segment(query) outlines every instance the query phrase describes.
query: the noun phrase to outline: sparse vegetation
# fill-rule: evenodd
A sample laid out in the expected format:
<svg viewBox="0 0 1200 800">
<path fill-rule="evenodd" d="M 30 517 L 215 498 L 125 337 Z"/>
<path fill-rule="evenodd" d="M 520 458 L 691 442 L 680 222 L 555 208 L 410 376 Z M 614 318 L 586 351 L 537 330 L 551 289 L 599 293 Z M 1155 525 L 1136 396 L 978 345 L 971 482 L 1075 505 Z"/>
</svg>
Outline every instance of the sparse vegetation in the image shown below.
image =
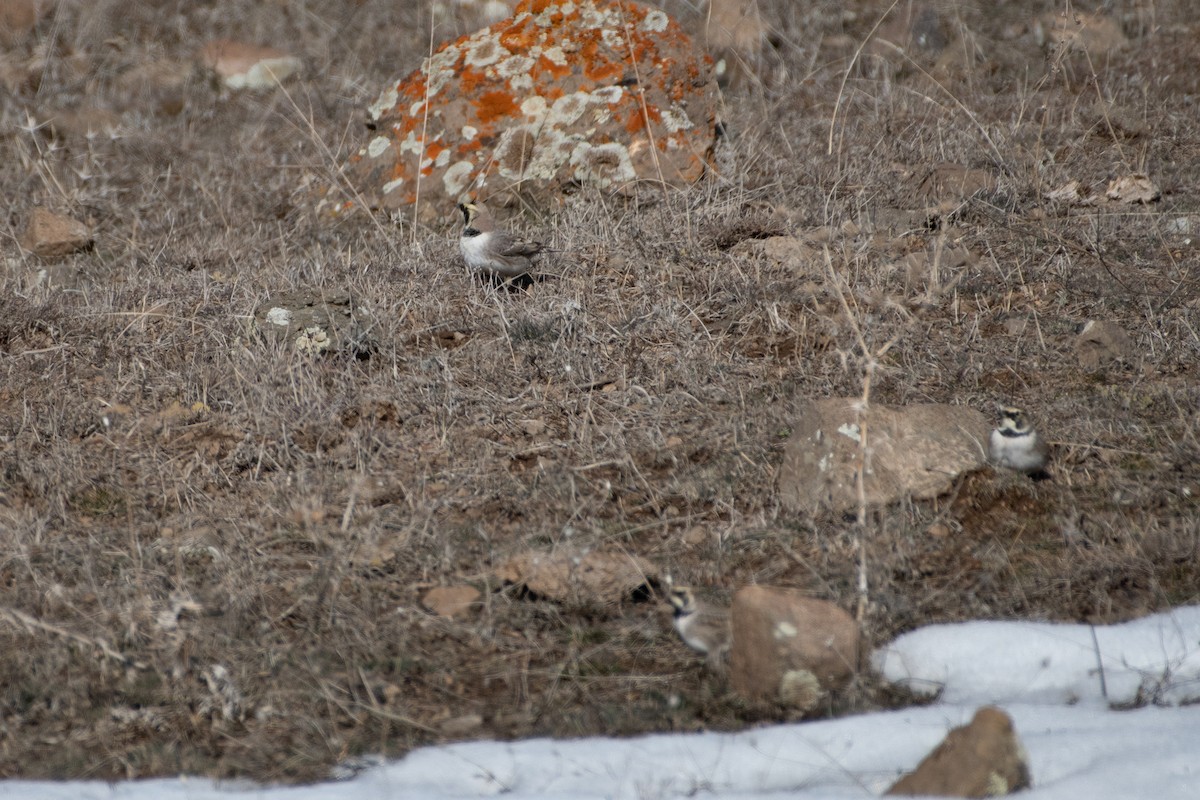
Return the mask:
<svg viewBox="0 0 1200 800">
<path fill-rule="evenodd" d="M 859 578 L 853 520 L 786 516 L 771 488 L 796 397 L 863 394 L 864 352 L 874 354 L 871 402 L 1017 403 L 1031 412 L 1056 446 L 1052 481 L 988 471 L 966 477 L 948 498 L 871 511 L 862 521 L 872 645 L 923 623 L 996 618 L 1114 621 L 1200 600 L 1200 334 L 1200 182 L 1195 13 L 1185 0 L 1149 0 L 1112 13 L 1133 44 L 1102 59 L 1039 48 L 1031 24 L 1066 3 L 960 3 L 936 17 L 948 35 L 967 31 L 974 55 L 939 66 L 940 53 L 859 47 L 891 4 L 763 1 L 776 43 L 761 78 L 726 94 L 731 139 L 719 173 L 692 192 L 624 198 L 579 192 L 558 213 L 512 220 L 558 249 L 532 285 L 508 292 L 467 277 L 456 253 L 457 212 L 433 229 L 366 217 L 314 220 L 310 195 L 362 141 L 363 108 L 429 51 L 427 4 L 61 2 L 30 40 L 0 55 L 0 195 L 6 208 L 0 300 L 0 720 L 0 776 L 99 778 L 187 773 L 281 781 L 319 780 L 339 761 L 445 739 L 738 728 L 774 717 L 738 702 L 673 634 L 663 604 L 539 603 L 497 583 L 491 567 L 529 547 L 619 547 L 717 595 L 752 582 L 798 587 L 854 611 Z M 250 332 L 249 316 L 274 291 L 349 294 L 377 320 L 370 357 L 301 357 Z M 272 43 L 306 58 L 307 76 L 272 94 L 222 94 L 198 76 L 169 89 L 136 76 L 163 59 L 186 61 L 199 43 L 221 35 Z M 45 266 L 17 249 L 22 220 L 40 204 L 90 223 L 95 249 Z M 1153 205 L 1055 205 L 1043 193 L 1074 179 L 1102 194 L 1109 178 L 1141 171 L 1164 189 Z M 1136 356 L 1094 372 L 1081 370 L 1070 344 L 1086 319 L 1113 320 L 1130 333 Z M 944 161 L 983 171 L 994 180 L 959 202 L 937 205 L 921 179 Z M 433 617 L 418 602 L 430 586 L 469 582 L 483 591 L 483 608 L 461 620 Z M 820 711 L 832 715 L 901 701 L 867 679 Z M 784 232 L 801 239 L 814 257 L 776 260 L 745 244 Z M 696 30 L 696 11 L 673 0 L 665 7 Z"/>
</svg>

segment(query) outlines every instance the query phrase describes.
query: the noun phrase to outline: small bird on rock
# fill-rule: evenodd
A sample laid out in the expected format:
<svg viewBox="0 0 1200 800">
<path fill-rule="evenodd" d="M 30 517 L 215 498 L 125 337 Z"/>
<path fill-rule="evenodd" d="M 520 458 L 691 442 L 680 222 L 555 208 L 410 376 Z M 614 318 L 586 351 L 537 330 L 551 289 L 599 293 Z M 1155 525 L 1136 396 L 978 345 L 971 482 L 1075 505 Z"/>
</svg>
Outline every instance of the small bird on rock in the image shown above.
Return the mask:
<svg viewBox="0 0 1200 800">
<path fill-rule="evenodd" d="M 686 586 L 677 586 L 670 589 L 668 599 L 674 610 L 674 626 L 682 639 L 689 647 L 707 656 L 708 664 L 719 669 L 723 666 L 731 645 L 731 632 L 729 612 L 697 599 L 693 590 Z"/>
<path fill-rule="evenodd" d="M 1047 443 L 1035 430 L 1022 409 L 1013 407 L 1003 407 L 1001 411 L 1000 425 L 990 434 L 990 458 L 996 465 L 1022 472 L 1038 479 L 1048 477 L 1045 471 L 1049 450 Z"/>
<path fill-rule="evenodd" d="M 528 273 L 532 266 L 532 259 L 544 250 L 544 245 L 540 242 L 525 240 L 496 229 L 494 218 L 485 206 L 478 202 L 468 202 L 457 205 L 464 216 L 464 226 L 460 239 L 460 250 L 468 266 L 473 270 L 505 279 L 512 279 Z"/>
</svg>

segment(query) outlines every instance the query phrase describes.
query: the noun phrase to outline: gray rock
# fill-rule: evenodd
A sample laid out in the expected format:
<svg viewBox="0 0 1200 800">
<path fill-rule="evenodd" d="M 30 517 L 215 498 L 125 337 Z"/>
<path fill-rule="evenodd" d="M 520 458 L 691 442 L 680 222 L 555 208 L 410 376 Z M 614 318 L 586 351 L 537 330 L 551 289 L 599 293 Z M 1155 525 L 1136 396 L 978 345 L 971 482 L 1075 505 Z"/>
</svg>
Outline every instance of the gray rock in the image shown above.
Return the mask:
<svg viewBox="0 0 1200 800">
<path fill-rule="evenodd" d="M 370 336 L 371 320 L 365 309 L 355 305 L 352 299 L 345 295 L 326 298 L 317 293 L 303 292 L 284 292 L 274 296 L 259 306 L 254 315 L 253 327 L 268 340 L 278 342 L 291 342 L 298 352 L 314 356 L 332 352 L 342 352 L 364 358 L 375 349 L 376 344 Z"/>
<path fill-rule="evenodd" d="M 817 513 L 824 508 L 840 513 L 858 507 L 858 495 L 855 475 L 865 431 L 868 460 L 864 492 L 868 505 L 883 505 L 910 496 L 929 499 L 949 490 L 957 476 L 985 465 L 991 426 L 983 414 L 968 407 L 942 404 L 925 404 L 893 409 L 875 403 L 865 415 L 858 411 L 858 398 L 830 398 L 808 402 L 800 409 L 779 470 L 778 489 L 783 506 L 793 512 Z"/>
</svg>

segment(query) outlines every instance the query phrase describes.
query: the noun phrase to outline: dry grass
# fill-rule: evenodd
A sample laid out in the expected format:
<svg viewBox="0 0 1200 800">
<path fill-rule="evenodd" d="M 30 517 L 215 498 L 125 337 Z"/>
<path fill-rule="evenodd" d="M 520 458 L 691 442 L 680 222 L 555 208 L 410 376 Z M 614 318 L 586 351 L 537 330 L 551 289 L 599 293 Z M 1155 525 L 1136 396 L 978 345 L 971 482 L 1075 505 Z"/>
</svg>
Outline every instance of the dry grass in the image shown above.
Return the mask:
<svg viewBox="0 0 1200 800">
<path fill-rule="evenodd" d="M 1102 64 L 1065 54 L 1050 60 L 1018 30 L 1031 19 L 1014 8 L 971 4 L 942 18 L 979 36 L 981 62 L 939 73 L 934 56 L 849 58 L 889 4 L 766 4 L 778 44 L 764 82 L 727 99 L 735 135 L 724 173 L 690 194 L 636 201 L 578 194 L 560 216 L 518 220 L 559 248 L 542 281 L 509 293 L 466 277 L 456 255 L 452 209 L 437 230 L 358 218 L 332 226 L 307 215 L 305 175 L 325 181 L 361 140 L 362 108 L 428 50 L 429 16 L 372 0 L 330 9 L 321 4 L 62 3 L 38 41 L 5 57 L 31 76 L 0 100 L 6 270 L 0 295 L 0 643 L 5 684 L 0 775 L 102 777 L 186 773 L 314 780 L 350 757 L 439 741 L 444 721 L 480 714 L 479 737 L 739 727 L 775 716 L 739 705 L 672 634 L 657 604 L 536 603 L 494 583 L 492 566 L 531 547 L 620 547 L 720 596 L 750 581 L 795 586 L 852 609 L 859 581 L 852 523 L 782 514 L 771 488 L 795 397 L 862 394 L 863 352 L 880 353 L 871 388 L 873 403 L 954 402 L 989 409 L 1000 399 L 1029 407 L 1058 446 L 1054 481 L 986 472 L 966 478 L 951 497 L 871 512 L 863 522 L 874 643 L 920 624 L 977 617 L 1113 621 L 1198 599 L 1197 234 L 1177 234 L 1180 218 L 1199 226 L 1200 133 L 1195 130 L 1195 24 L 1187 2 L 1143 3 L 1119 21 L 1140 40 Z M 149 59 L 187 58 L 197 41 L 224 35 L 286 44 L 313 67 L 285 93 L 224 97 L 199 78 L 165 97 L 121 79 Z M 298 289 L 351 294 L 378 320 L 372 357 L 308 360 L 257 342 L 245 322 L 269 293 Z M 915 208 L 912 176 L 946 160 L 992 171 L 1000 182 L 930 227 L 888 231 L 897 209 Z M 90 221 L 97 247 L 50 269 L 50 287 L 14 242 L 29 208 L 43 203 Z M 1155 206 L 1066 211 L 1045 205 L 1039 193 L 1071 179 L 1092 183 L 1143 168 L 1166 190 Z M 1090 318 L 1118 321 L 1136 342 L 1136 363 L 1083 373 L 1069 348 L 1077 325 Z M 794 267 L 740 254 L 738 240 L 780 231 L 796 232 L 827 252 L 847 302 L 844 308 L 822 258 Z M 417 601 L 427 587 L 467 581 L 486 591 L 484 609 L 462 622 L 431 617 Z M 119 114 L 116 136 L 29 129 L 80 104 Z M 968 247 L 975 259 L 914 277 L 898 261 L 933 247 Z M 894 703 L 867 680 L 821 713 Z"/>
</svg>

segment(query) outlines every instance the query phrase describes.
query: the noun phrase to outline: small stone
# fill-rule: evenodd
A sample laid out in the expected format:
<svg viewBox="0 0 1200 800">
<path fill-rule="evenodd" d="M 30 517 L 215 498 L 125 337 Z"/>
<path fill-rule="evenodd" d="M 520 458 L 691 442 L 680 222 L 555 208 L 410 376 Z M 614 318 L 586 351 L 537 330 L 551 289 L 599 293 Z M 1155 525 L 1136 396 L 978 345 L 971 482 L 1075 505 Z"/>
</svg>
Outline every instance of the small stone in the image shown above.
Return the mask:
<svg viewBox="0 0 1200 800">
<path fill-rule="evenodd" d="M 446 737 L 459 738 L 467 735 L 481 728 L 483 724 L 483 717 L 478 714 L 468 714 L 448 719 L 438 725 L 439 732 Z"/>
<path fill-rule="evenodd" d="M 1015 732 L 1011 717 L 999 708 L 988 706 L 978 710 L 970 724 L 951 730 L 941 744 L 921 762 L 915 770 L 895 783 L 885 794 L 909 796 L 928 795 L 973 798 L 993 797 L 1010 794 L 1031 787 L 1031 776 L 1024 749 Z"/>
<path fill-rule="evenodd" d="M 730 659 L 731 687 L 750 701 L 785 704 L 793 710 L 804 711 L 811 709 L 825 692 L 842 686 L 856 670 L 858 662 L 859 632 L 854 619 L 837 605 L 805 596 L 794 589 L 748 586 L 735 593 L 731 614 L 733 638 Z"/>
<path fill-rule="evenodd" d="M 1161 190 L 1148 176 L 1142 173 L 1135 173 L 1130 175 L 1120 176 L 1114 179 L 1109 183 L 1105 196 L 1112 201 L 1130 204 L 1147 204 L 1158 200 L 1161 196 Z"/>
<path fill-rule="evenodd" d="M 23 248 L 35 255 L 45 259 L 61 258 L 91 246 L 93 240 L 86 226 L 72 218 L 57 214 L 43 207 L 34 208 L 25 230 L 20 239 L 20 243 Z"/>
<path fill-rule="evenodd" d="M 466 615 L 477 603 L 481 596 L 480 591 L 471 585 L 456 585 L 452 586 L 437 587 L 427 592 L 421 600 L 423 606 L 434 613 L 445 617 L 452 618 Z"/>
<path fill-rule="evenodd" d="M 1074 343 L 1074 348 L 1081 367 L 1090 372 L 1117 360 L 1129 360 L 1133 352 L 1133 346 L 1127 333 L 1114 322 L 1090 320 L 1084 325 Z"/>
<path fill-rule="evenodd" d="M 591 551 L 577 554 L 562 548 L 554 552 L 530 551 L 513 557 L 496 568 L 496 577 L 505 583 L 521 586 L 537 597 L 558 601 L 577 599 L 600 603 L 619 603 L 627 600 L 654 580 L 657 573 L 652 566 L 637 556 L 624 552 Z"/>
<path fill-rule="evenodd" d="M 792 268 L 800 267 L 812 261 L 818 254 L 815 250 L 797 237 L 789 236 L 773 236 L 761 241 L 759 246 L 764 256 L 775 263 Z"/>
<path fill-rule="evenodd" d="M 947 538 L 951 533 L 950 527 L 943 522 L 935 522 L 926 529 L 926 535 L 935 538 Z"/>
</svg>

